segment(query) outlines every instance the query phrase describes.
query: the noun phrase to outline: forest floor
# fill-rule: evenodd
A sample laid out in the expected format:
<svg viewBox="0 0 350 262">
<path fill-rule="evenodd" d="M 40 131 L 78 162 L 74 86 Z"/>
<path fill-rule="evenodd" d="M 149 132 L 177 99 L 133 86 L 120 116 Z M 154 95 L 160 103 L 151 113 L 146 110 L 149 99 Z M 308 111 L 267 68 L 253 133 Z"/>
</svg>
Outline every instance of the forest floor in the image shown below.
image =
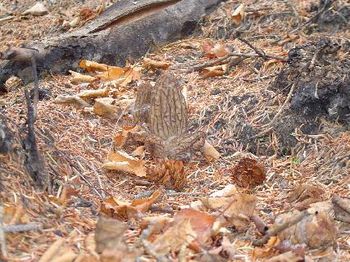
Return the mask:
<svg viewBox="0 0 350 262">
<path fill-rule="evenodd" d="M 263 246 L 254 246 L 252 241 L 262 238 L 256 219 L 272 226 L 279 215 L 295 210 L 305 210 L 315 203 L 329 204 L 335 195 L 345 198 L 350 197 L 350 142 L 349 123 L 327 117 L 327 112 L 289 129 L 290 118 L 278 118 L 294 110 L 290 105 L 290 92 L 276 87 L 276 77 L 287 65 L 288 53 L 292 48 L 325 39 L 343 47 L 338 59 L 349 59 L 349 6 L 346 1 L 334 1 L 333 16 L 326 12 L 333 20 L 326 22 L 314 18 L 319 9 L 319 1 L 258 1 L 246 0 L 244 9 L 238 12 L 239 1 L 227 1 L 201 22 L 199 28 L 192 37 L 152 49 L 144 58 L 128 63 L 140 74 L 140 81 L 156 80 L 156 71 L 169 65 L 182 80 L 188 105 L 190 129 L 193 133 L 199 129 L 205 132 L 207 141 L 221 154 L 220 158 L 209 162 L 200 154 L 196 154 L 189 163 L 184 163 L 185 185 L 178 191 L 170 190 L 171 184 L 161 185 L 143 177 L 118 171 L 106 171 L 102 166 L 121 131 L 127 129 L 121 122 L 123 105 L 133 103 L 139 81 L 131 81 L 121 85 L 114 81 L 73 84 L 71 75 L 51 75 L 39 81 L 42 97 L 38 104 L 38 117 L 36 123 L 37 140 L 51 178 L 49 193 L 36 190 L 21 164 L 21 157 L 0 154 L 0 203 L 3 207 L 2 219 L 5 226 L 32 223 L 40 226 L 40 230 L 6 233 L 5 261 L 37 261 L 44 255 L 41 261 L 132 261 L 137 257 L 143 261 L 163 260 L 198 261 L 264 261 L 289 250 L 288 256 L 271 261 L 344 261 L 350 261 L 350 225 L 334 219 L 334 213 L 301 230 L 301 234 L 312 234 L 317 240 L 309 236 L 298 237 L 294 227 L 294 233 L 279 234 Z M 84 9 L 94 10 L 100 5 L 94 1 L 52 1 L 48 14 L 43 16 L 22 16 L 18 14 L 32 6 L 36 1 L 19 1 L 16 7 L 12 1 L 5 0 L 0 3 L 0 16 L 9 10 L 15 13 L 14 18 L 0 24 L 0 51 L 4 51 L 6 45 L 17 46 L 28 41 L 62 33 L 64 20 L 70 22 Z M 111 96 L 120 108 L 121 117 L 114 119 L 99 116 L 92 111 L 54 102 L 58 95 L 75 95 L 86 89 L 112 88 Z M 102 248 L 102 255 L 96 253 L 93 243 L 97 220 L 101 213 L 127 222 L 127 228 L 121 230 L 124 239 L 112 243 L 124 252 L 122 260 L 112 247 Z M 24 103 L 23 86 L 19 86 L 0 96 L 1 113 L 7 117 L 10 129 L 18 133 L 26 118 L 26 107 Z M 206 65 L 230 52 L 257 54 L 240 60 L 234 56 L 212 65 Z M 239 202 L 229 218 L 222 215 L 230 208 L 223 207 L 222 200 L 226 203 Z M 192 221 L 192 226 L 174 222 L 183 218 L 202 220 L 199 225 Z M 302 129 L 307 121 L 317 124 L 317 128 L 309 133 Z M 145 166 L 157 165 L 146 151 L 143 155 Z M 161 194 L 154 204 L 149 196 L 154 192 Z M 142 198 L 148 208 L 130 202 Z M 182 244 L 171 242 L 169 234 L 175 238 L 182 238 Z M 151 226 L 158 223 L 165 226 L 158 231 Z M 159 246 L 162 241 L 168 244 L 168 251 Z M 342 79 L 349 87 L 349 73 Z M 279 243 L 290 239 L 284 250 Z M 211 227 L 210 234 L 199 227 Z M 146 229 L 153 232 L 150 236 L 144 237 Z M 106 237 L 115 238 L 116 230 L 112 232 Z M 184 228 L 174 232 L 174 224 Z M 191 207 L 192 213 L 179 211 Z M 190 231 L 197 237 L 188 238 Z M 219 202 L 214 204 L 215 193 Z M 304 117 L 302 112 L 294 117 Z M 200 67 L 192 71 L 194 64 Z M 125 240 L 129 249 L 121 243 Z M 219 191 L 226 188 L 230 193 Z M 286 82 L 286 89 L 291 88 Z"/>
</svg>

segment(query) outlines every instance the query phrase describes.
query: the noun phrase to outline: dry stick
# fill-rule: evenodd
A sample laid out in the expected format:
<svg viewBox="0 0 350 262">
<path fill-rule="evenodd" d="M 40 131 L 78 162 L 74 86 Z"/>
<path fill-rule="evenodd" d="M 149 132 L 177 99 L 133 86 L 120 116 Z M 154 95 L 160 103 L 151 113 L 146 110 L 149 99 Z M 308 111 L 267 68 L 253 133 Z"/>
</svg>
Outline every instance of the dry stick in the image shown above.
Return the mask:
<svg viewBox="0 0 350 262">
<path fill-rule="evenodd" d="M 74 172 L 91 188 L 94 190 L 101 200 L 103 200 L 104 199 L 98 190 L 84 177 L 84 175 L 79 172 L 75 165 L 76 164 L 70 163 L 72 167 Z"/>
<path fill-rule="evenodd" d="M 254 46 L 246 40 L 242 38 L 238 37 L 237 39 L 246 44 L 247 45 L 256 52 L 256 54 L 263 58 L 264 60 L 268 60 L 267 59 L 266 55 L 264 51 L 260 50 Z"/>
<path fill-rule="evenodd" d="M 27 107 L 27 133 L 23 141 L 23 147 L 25 151 L 26 156 L 25 161 L 25 166 L 29 174 L 32 178 L 36 184 L 38 186 L 43 189 L 48 186 L 48 179 L 37 145 L 36 141 L 35 128 L 35 123 L 37 116 L 38 90 L 38 77 L 37 72 L 36 59 L 33 51 L 29 50 L 24 50 L 27 52 L 23 59 L 30 60 L 32 65 L 32 74 L 34 79 L 33 100 L 31 99 L 29 90 L 26 87 L 24 91 Z"/>
<path fill-rule="evenodd" d="M 278 111 L 274 117 L 269 123 L 265 125 L 265 130 L 262 131 L 253 137 L 253 138 L 260 137 L 271 131 L 272 127 L 272 126 L 284 109 L 291 98 L 295 89 L 296 83 L 293 83 L 291 88 L 286 99 L 283 104 Z"/>
<path fill-rule="evenodd" d="M 260 217 L 256 215 L 252 215 L 250 218 L 250 220 L 254 223 L 256 227 L 259 232 L 259 233 L 264 234 L 267 232 L 268 228 L 268 227 L 265 223 Z"/>
<path fill-rule="evenodd" d="M 1 250 L 0 259 L 3 255 L 3 257 L 7 257 L 6 241 L 5 236 L 4 228 L 3 223 L 3 207 L 4 206 L 0 205 L 0 252 Z"/>
<path fill-rule="evenodd" d="M 294 15 L 297 19 L 297 24 L 299 27 L 300 21 L 300 17 L 293 3 L 289 0 L 284 0 L 284 2 L 287 6 L 288 7 L 291 9 Z"/>
<path fill-rule="evenodd" d="M 152 223 L 146 229 L 142 231 L 140 238 L 140 243 L 143 247 L 146 252 L 150 255 L 154 257 L 159 262 L 165 262 L 169 261 L 164 255 L 160 256 L 155 252 L 153 247 L 151 243 L 147 240 L 153 231 L 154 226 L 155 228 L 154 222 L 150 222 Z"/>
<path fill-rule="evenodd" d="M 311 214 L 307 211 L 304 211 L 289 220 L 285 221 L 285 223 L 278 225 L 277 225 L 273 228 L 272 229 L 267 231 L 266 235 L 264 235 L 261 239 L 253 241 L 253 245 L 255 246 L 259 246 L 263 245 L 267 243 L 270 237 L 274 236 L 286 229 L 296 224 L 302 220 L 306 217 L 310 215 Z"/>
<path fill-rule="evenodd" d="M 224 61 L 233 56 L 235 56 L 245 58 L 249 58 L 260 57 L 261 55 L 254 53 L 246 53 L 232 52 L 222 57 L 208 61 L 204 63 L 195 65 L 191 68 L 185 71 L 187 72 L 198 71 L 204 68 L 216 65 L 217 64 Z M 282 57 L 266 54 L 263 56 L 268 59 L 274 59 L 282 61 L 287 61 L 287 59 Z"/>
<path fill-rule="evenodd" d="M 36 230 L 41 230 L 43 227 L 44 226 L 40 223 L 29 223 L 27 224 L 23 224 L 11 225 L 3 226 L 3 231 L 7 233 L 11 233 L 22 232 Z"/>
<path fill-rule="evenodd" d="M 350 199 L 346 199 L 346 200 L 339 197 L 340 196 L 335 195 L 334 197 L 333 195 L 332 202 L 335 206 L 336 205 L 349 214 L 350 214 Z"/>
</svg>

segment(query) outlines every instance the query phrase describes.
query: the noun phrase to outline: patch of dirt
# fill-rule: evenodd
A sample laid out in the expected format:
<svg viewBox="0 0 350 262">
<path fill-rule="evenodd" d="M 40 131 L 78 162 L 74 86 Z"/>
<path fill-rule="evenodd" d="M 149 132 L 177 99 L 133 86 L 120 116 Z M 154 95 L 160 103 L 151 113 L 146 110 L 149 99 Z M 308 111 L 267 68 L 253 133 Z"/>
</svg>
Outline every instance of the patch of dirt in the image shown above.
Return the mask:
<svg viewBox="0 0 350 262">
<path fill-rule="evenodd" d="M 350 60 L 348 55 L 349 51 L 348 44 L 344 43 L 339 44 L 329 39 L 321 39 L 318 41 L 294 48 L 288 53 L 288 65 L 284 68 L 280 72 L 273 87 L 287 94 L 293 84 L 295 85 L 290 107 L 295 113 L 301 117 L 309 117 L 313 119 L 320 117 L 325 117 L 334 121 L 339 121 L 345 124 L 350 124 Z"/>
<path fill-rule="evenodd" d="M 310 28 L 309 33 L 310 33 L 315 29 L 319 31 L 333 32 L 341 30 L 349 26 L 350 16 L 350 4 L 345 4 L 341 1 L 329 0 L 320 0 L 318 5 L 313 5 L 310 9 L 311 13 L 321 12 L 322 9 L 326 7 L 328 9 L 317 18 L 315 22 L 317 28 Z"/>
</svg>

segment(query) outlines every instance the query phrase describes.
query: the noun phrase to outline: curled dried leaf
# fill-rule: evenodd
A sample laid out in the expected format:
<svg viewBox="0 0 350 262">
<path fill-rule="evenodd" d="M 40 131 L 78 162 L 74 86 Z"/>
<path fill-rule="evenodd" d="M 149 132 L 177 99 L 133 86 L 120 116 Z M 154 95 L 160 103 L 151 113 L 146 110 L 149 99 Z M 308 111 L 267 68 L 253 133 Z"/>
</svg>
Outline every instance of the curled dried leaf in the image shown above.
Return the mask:
<svg viewBox="0 0 350 262">
<path fill-rule="evenodd" d="M 105 64 L 98 63 L 93 61 L 85 60 L 81 60 L 79 64 L 79 66 L 83 69 L 84 69 L 88 72 L 105 71 L 107 71 L 109 66 Z"/>
<path fill-rule="evenodd" d="M 296 224 L 294 224 L 280 232 L 277 236 L 282 240 L 289 240 L 293 244 L 306 244 L 310 248 L 324 248 L 335 245 L 337 234 L 337 230 L 334 221 L 331 217 L 329 213 L 321 211 L 312 215 L 306 216 L 300 221 Z M 276 218 L 275 224 L 270 227 L 270 231 L 274 229 L 274 227 L 278 227 L 282 224 L 286 224 L 302 212 L 296 210 L 295 211 L 283 214 L 282 214 Z"/>
<path fill-rule="evenodd" d="M 144 161 L 135 158 L 129 155 L 125 152 L 120 150 L 114 152 L 110 152 L 107 157 L 107 161 L 102 165 L 102 167 L 108 170 L 115 171 L 120 171 L 130 173 L 140 177 L 145 177 L 146 175 L 146 169 L 144 165 Z"/>
<path fill-rule="evenodd" d="M 86 83 L 90 83 L 96 80 L 98 78 L 89 75 L 85 75 L 71 70 L 68 71 L 72 74 L 72 79 L 70 80 L 72 84 Z"/>
<path fill-rule="evenodd" d="M 204 68 L 201 72 L 203 78 L 207 78 L 212 77 L 221 76 L 225 74 L 227 67 L 227 65 L 215 65 L 217 66 L 208 67 Z"/>
<path fill-rule="evenodd" d="M 230 15 L 229 15 L 232 20 L 233 23 L 237 25 L 238 25 L 244 20 L 245 16 L 245 6 L 244 4 L 240 4 L 239 6 L 230 13 Z"/>
<path fill-rule="evenodd" d="M 93 107 L 93 112 L 97 115 L 108 118 L 112 119 L 116 117 L 116 114 L 118 110 L 118 108 L 115 104 L 115 99 L 107 97 L 103 98 L 97 98 Z"/>
<path fill-rule="evenodd" d="M 144 68 L 149 69 L 161 69 L 165 70 L 168 69 L 171 64 L 172 63 L 170 63 L 166 61 L 159 61 L 147 58 L 144 58 L 143 63 Z"/>
<path fill-rule="evenodd" d="M 86 107 L 90 107 L 90 104 L 88 103 L 78 96 L 75 95 L 71 96 L 67 96 L 59 95 L 59 97 L 58 95 L 54 101 L 54 103 L 61 104 L 65 104 L 72 105 L 83 108 Z"/>
<path fill-rule="evenodd" d="M 139 218 L 141 213 L 148 211 L 153 204 L 160 199 L 164 192 L 157 190 L 149 197 L 135 200 L 130 203 L 130 202 L 118 199 L 114 197 L 110 197 L 106 199 L 101 203 L 101 207 L 100 212 L 105 215 L 112 218 L 117 218 L 125 220 L 132 218 Z"/>
<path fill-rule="evenodd" d="M 209 142 L 205 140 L 205 142 L 202 150 L 203 154 L 208 161 L 216 160 L 220 158 L 220 154 Z"/>
<path fill-rule="evenodd" d="M 100 97 L 107 97 L 109 95 L 110 89 L 109 87 L 105 87 L 107 88 L 92 90 L 84 90 L 79 93 L 78 96 L 83 99 L 92 99 Z"/>
</svg>

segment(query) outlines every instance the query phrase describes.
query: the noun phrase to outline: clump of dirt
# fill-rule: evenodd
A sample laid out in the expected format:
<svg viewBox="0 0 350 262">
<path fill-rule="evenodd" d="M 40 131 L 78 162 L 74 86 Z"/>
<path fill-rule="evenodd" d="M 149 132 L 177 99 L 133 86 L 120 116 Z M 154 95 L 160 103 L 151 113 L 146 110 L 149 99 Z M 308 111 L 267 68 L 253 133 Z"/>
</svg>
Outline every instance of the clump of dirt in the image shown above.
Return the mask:
<svg viewBox="0 0 350 262">
<path fill-rule="evenodd" d="M 293 86 L 294 90 L 290 103 L 290 109 L 297 115 L 302 118 L 308 118 L 315 119 L 319 117 L 324 117 L 329 120 L 334 121 L 338 121 L 343 124 L 350 125 L 350 60 L 347 54 L 349 51 L 349 46 L 345 43 L 337 43 L 328 39 L 322 39 L 316 42 L 310 43 L 291 49 L 288 56 L 288 64 L 281 71 L 273 84 L 272 88 L 279 90 L 284 93 L 288 93 Z"/>
</svg>

